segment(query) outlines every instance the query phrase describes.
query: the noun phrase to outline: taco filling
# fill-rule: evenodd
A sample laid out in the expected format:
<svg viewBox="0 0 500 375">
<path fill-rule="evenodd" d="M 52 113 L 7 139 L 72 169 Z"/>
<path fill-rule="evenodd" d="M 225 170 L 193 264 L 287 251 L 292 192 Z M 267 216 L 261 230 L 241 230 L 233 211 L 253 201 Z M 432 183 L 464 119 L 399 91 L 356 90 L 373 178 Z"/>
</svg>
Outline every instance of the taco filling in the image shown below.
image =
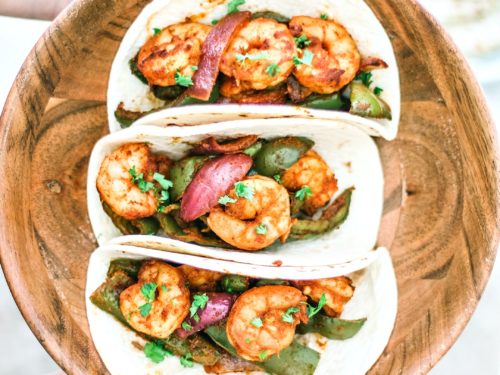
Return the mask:
<svg viewBox="0 0 500 375">
<path fill-rule="evenodd" d="M 188 17 L 184 22 L 170 25 L 162 29 L 156 29 L 130 61 L 130 74 L 149 87 L 149 91 L 160 103 L 154 110 L 191 104 L 217 103 L 264 104 L 291 104 L 310 108 L 347 111 L 360 116 L 382 119 L 392 119 L 390 106 L 379 96 L 384 89 L 372 81 L 372 70 L 388 68 L 388 64 L 376 56 L 361 56 L 356 43 L 346 28 L 340 23 L 324 14 L 318 18 L 307 16 L 296 16 L 289 18 L 273 12 L 240 12 L 234 6 L 226 16 L 207 25 L 193 21 Z M 123 128 L 148 113 L 130 111 L 120 102 L 114 114 Z"/>
<path fill-rule="evenodd" d="M 238 138 L 221 140 L 210 136 L 191 146 L 185 157 L 174 161 L 163 155 L 153 153 L 149 145 L 144 143 L 130 143 L 122 145 L 106 157 L 101 164 L 96 183 L 104 209 L 116 227 L 124 234 L 161 234 L 174 239 L 208 246 L 232 248 L 250 251 L 261 250 L 275 243 L 312 238 L 331 231 L 339 227 L 347 219 L 353 187 L 338 194 L 337 178 L 329 166 L 313 148 L 315 142 L 303 137 L 285 137 L 269 139 L 259 139 L 255 134 Z"/>
<path fill-rule="evenodd" d="M 136 333 L 137 337 L 132 344 L 154 363 L 160 363 L 167 357 L 176 355 L 183 367 L 192 367 L 197 363 L 203 365 L 206 373 L 250 372 L 257 371 L 280 375 L 291 374 L 313 375 L 319 361 L 321 349 L 329 339 L 344 340 L 353 337 L 362 327 L 367 319 L 345 320 L 340 318 L 344 308 L 354 294 L 355 288 L 351 280 L 345 276 L 316 280 L 266 280 L 205 270 L 186 265 L 178 265 L 155 260 L 115 259 L 110 263 L 106 280 L 90 296 L 90 301 L 100 309 L 110 314 L 125 326 Z"/>
</svg>

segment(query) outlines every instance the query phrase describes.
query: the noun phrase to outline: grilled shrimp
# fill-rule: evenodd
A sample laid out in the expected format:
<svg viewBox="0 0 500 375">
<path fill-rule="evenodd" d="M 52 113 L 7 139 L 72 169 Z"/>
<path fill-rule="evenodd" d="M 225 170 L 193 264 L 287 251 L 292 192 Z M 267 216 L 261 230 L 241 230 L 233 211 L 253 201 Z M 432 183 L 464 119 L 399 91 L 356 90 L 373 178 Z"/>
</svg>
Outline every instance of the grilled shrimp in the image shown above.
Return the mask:
<svg viewBox="0 0 500 375">
<path fill-rule="evenodd" d="M 344 26 L 332 20 L 325 20 L 304 16 L 298 16 L 291 19 L 289 26 L 292 33 L 295 37 L 306 36 L 311 43 L 298 52 L 299 58 L 303 58 L 305 52 L 314 54 L 310 65 L 305 63 L 296 66 L 294 72 L 295 77 L 304 86 L 317 93 L 326 94 L 336 92 L 353 80 L 359 70 L 361 57 L 355 42 Z"/>
<path fill-rule="evenodd" d="M 183 272 L 188 281 L 190 289 L 194 291 L 212 291 L 216 290 L 216 285 L 217 281 L 221 279 L 224 275 L 223 273 L 197 268 L 187 265 L 182 265 L 177 268 Z"/>
<path fill-rule="evenodd" d="M 352 297 L 355 289 L 351 281 L 348 277 L 342 276 L 328 279 L 310 280 L 305 280 L 295 281 L 294 284 L 297 288 L 301 289 L 304 294 L 310 297 L 313 301 L 318 302 L 323 294 L 326 296 L 326 303 L 323 310 L 331 317 L 339 317 L 343 311 L 344 306 Z"/>
<path fill-rule="evenodd" d="M 120 308 L 123 315 L 132 328 L 138 331 L 157 338 L 165 338 L 178 328 L 189 313 L 190 303 L 190 293 L 186 287 L 183 273 L 178 269 L 163 262 L 152 260 L 148 260 L 142 266 L 138 275 L 138 282 L 124 290 L 120 295 Z"/>
<path fill-rule="evenodd" d="M 226 326 L 226 330 L 229 341 L 235 348 L 239 356 L 249 361 L 262 361 L 286 348 L 292 343 L 295 333 L 296 326 L 301 322 L 307 323 L 308 319 L 306 311 L 306 298 L 298 289 L 288 286 L 277 286 L 273 285 L 253 288 L 240 295 L 232 307 Z"/>
<path fill-rule="evenodd" d="M 101 165 L 97 178 L 96 185 L 102 200 L 111 207 L 116 214 L 126 219 L 131 220 L 150 216 L 156 213 L 158 205 L 154 192 L 150 190 L 144 193 L 138 187 L 133 181 L 132 176 L 129 171 L 133 169 L 137 175 L 143 174 L 145 180 L 151 181 L 151 173 L 160 169 L 164 172 L 168 169 L 168 159 L 164 158 L 161 160 L 150 153 L 150 149 L 146 144 L 134 143 L 121 146 L 105 158 Z"/>
<path fill-rule="evenodd" d="M 332 171 L 319 154 L 314 151 L 310 150 L 303 155 L 298 161 L 285 171 L 281 177 L 282 185 L 289 190 L 296 191 L 306 186 L 310 188 L 312 193 L 304 202 L 304 209 L 307 214 L 312 215 L 317 209 L 326 205 L 330 200 L 338 189 L 337 181 Z"/>
<path fill-rule="evenodd" d="M 229 77 L 233 77 L 237 85 L 242 85 L 247 89 L 262 90 L 284 81 L 291 73 L 293 69 L 293 58 L 295 51 L 294 39 L 286 26 L 274 20 L 265 18 L 258 18 L 251 21 L 242 28 L 232 39 L 222 58 L 220 66 L 220 71 Z"/>
<path fill-rule="evenodd" d="M 171 25 L 162 30 L 159 34 L 152 36 L 143 46 L 139 51 L 138 60 L 138 67 L 147 80 L 150 85 L 169 86 L 176 85 L 175 75 L 176 71 L 185 76 L 192 77 L 195 71 L 192 67 L 198 65 L 202 51 L 202 45 L 212 27 L 194 22 L 187 22 L 178 24 Z"/>
<path fill-rule="evenodd" d="M 246 190 L 252 192 L 251 196 L 246 198 L 237 196 L 234 188 L 227 194 L 237 202 L 229 203 L 224 207 L 217 206 L 211 210 L 207 221 L 211 230 L 224 241 L 240 249 L 247 250 L 258 250 L 270 245 L 279 238 L 284 242 L 288 235 L 291 227 L 290 206 L 287 190 L 272 179 L 262 176 L 256 175 L 247 178 L 240 182 Z"/>
</svg>

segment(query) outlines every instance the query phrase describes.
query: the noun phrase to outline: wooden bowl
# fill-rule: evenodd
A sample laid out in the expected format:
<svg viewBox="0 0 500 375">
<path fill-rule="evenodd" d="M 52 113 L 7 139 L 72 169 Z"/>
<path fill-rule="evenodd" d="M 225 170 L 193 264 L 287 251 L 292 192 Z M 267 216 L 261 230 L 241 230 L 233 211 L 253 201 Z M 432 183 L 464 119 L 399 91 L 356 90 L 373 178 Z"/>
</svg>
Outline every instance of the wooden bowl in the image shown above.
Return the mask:
<svg viewBox="0 0 500 375">
<path fill-rule="evenodd" d="M 379 243 L 390 247 L 397 273 L 399 292 L 399 314 L 390 342 L 370 373 L 375 374 L 401 373 L 408 374 L 427 372 L 453 344 L 474 311 L 492 268 L 499 236 L 499 177 L 495 133 L 483 96 L 468 67 L 440 26 L 413 1 L 369 0 L 369 4 L 387 29 L 395 48 L 401 73 L 402 115 L 399 136 L 394 142 L 378 141 L 382 155 L 386 180 L 384 214 Z M 87 162 L 92 146 L 107 130 L 105 106 L 107 79 L 113 57 L 127 28 L 146 2 L 133 0 L 96 1 L 82 0 L 76 2 L 55 21 L 37 44 L 24 64 L 7 101 L 1 120 L 0 237 L 1 261 L 8 283 L 22 313 L 36 336 L 55 360 L 68 374 L 106 373 L 90 338 L 84 309 L 84 288 L 88 257 L 97 245 L 88 221 L 85 198 Z"/>
</svg>

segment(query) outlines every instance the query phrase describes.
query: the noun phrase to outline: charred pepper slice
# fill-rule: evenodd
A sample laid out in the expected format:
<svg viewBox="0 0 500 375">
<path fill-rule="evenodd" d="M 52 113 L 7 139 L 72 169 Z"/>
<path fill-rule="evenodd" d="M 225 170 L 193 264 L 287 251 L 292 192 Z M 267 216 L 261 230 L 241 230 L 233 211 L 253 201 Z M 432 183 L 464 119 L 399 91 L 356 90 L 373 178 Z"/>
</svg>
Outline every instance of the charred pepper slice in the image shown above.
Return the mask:
<svg viewBox="0 0 500 375">
<path fill-rule="evenodd" d="M 304 137 L 285 137 L 274 139 L 263 145 L 260 151 L 256 154 L 254 162 L 254 168 L 259 174 L 269 177 L 281 174 L 285 170 L 295 164 L 303 154 L 313 147 L 314 143 L 313 141 Z"/>
<path fill-rule="evenodd" d="M 392 119 L 391 110 L 388 104 L 379 97 L 360 81 L 353 81 L 350 85 L 350 100 L 351 102 L 350 113 L 365 117 Z"/>
</svg>

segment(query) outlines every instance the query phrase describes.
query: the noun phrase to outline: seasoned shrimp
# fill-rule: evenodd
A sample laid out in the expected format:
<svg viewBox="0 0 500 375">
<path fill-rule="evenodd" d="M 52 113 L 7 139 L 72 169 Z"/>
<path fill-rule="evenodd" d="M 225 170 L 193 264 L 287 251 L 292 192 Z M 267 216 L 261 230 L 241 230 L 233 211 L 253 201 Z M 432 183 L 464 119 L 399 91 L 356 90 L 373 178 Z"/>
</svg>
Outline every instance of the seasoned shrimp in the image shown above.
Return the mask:
<svg viewBox="0 0 500 375">
<path fill-rule="evenodd" d="M 176 268 L 160 261 L 150 260 L 143 264 L 138 275 L 138 282 L 124 290 L 120 295 L 120 308 L 123 315 L 133 329 L 157 338 L 166 338 L 176 329 L 180 326 L 188 314 L 190 306 L 190 293 L 186 287 L 183 273 Z"/>
<path fill-rule="evenodd" d="M 212 27 L 194 22 L 188 22 L 168 26 L 158 34 L 151 37 L 143 46 L 139 51 L 138 60 L 138 67 L 147 80 L 150 85 L 169 86 L 176 85 L 175 75 L 177 71 L 184 76 L 192 77 L 195 71 L 192 67 L 198 65 L 201 56 L 203 43 Z"/>
<path fill-rule="evenodd" d="M 249 22 L 234 36 L 224 54 L 219 68 L 227 77 L 233 77 L 236 83 L 248 89 L 262 90 L 284 81 L 291 73 L 293 69 L 293 58 L 295 51 L 294 40 L 287 26 L 269 18 L 258 18 Z"/>
<path fill-rule="evenodd" d="M 177 268 L 183 272 L 188 281 L 190 289 L 194 291 L 212 291 L 216 290 L 217 281 L 221 279 L 224 275 L 223 273 L 197 268 L 187 265 L 182 265 Z"/>
<path fill-rule="evenodd" d="M 295 37 L 304 35 L 311 43 L 298 52 L 299 58 L 303 58 L 305 53 L 312 53 L 313 57 L 310 65 L 305 63 L 297 65 L 294 71 L 294 75 L 301 84 L 315 92 L 325 94 L 336 92 L 353 80 L 359 70 L 361 58 L 355 42 L 344 26 L 332 20 L 325 20 L 304 16 L 292 17 L 289 27 Z"/>
<path fill-rule="evenodd" d="M 318 209 L 326 205 L 330 200 L 338 189 L 337 181 L 332 171 L 319 154 L 314 151 L 310 150 L 303 155 L 298 161 L 285 171 L 281 177 L 282 185 L 289 190 L 296 191 L 306 186 L 310 188 L 312 193 L 304 202 L 304 208 L 305 212 L 311 215 Z"/>
<path fill-rule="evenodd" d="M 296 326 L 301 322 L 307 323 L 308 319 L 306 311 L 306 297 L 295 287 L 274 285 L 253 288 L 240 295 L 232 307 L 226 326 L 226 330 L 229 341 L 235 348 L 239 356 L 249 361 L 262 361 L 286 348 L 292 343 L 295 333 Z"/>
<path fill-rule="evenodd" d="M 294 285 L 300 289 L 301 289 L 304 294 L 310 297 L 313 301 L 318 302 L 323 294 L 326 296 L 326 303 L 323 310 L 331 317 L 339 317 L 343 311 L 344 306 L 352 297 L 355 289 L 351 280 L 347 277 L 343 276 L 328 279 L 310 280 L 305 280 L 295 281 Z"/>
<path fill-rule="evenodd" d="M 143 174 L 145 180 L 152 180 L 150 175 L 154 170 L 155 172 L 160 164 L 163 171 L 169 168 L 164 165 L 168 159 L 164 158 L 161 160 L 151 154 L 150 149 L 146 144 L 136 143 L 132 144 L 126 144 L 120 147 L 105 158 L 101 165 L 97 178 L 96 185 L 102 200 L 118 215 L 126 219 L 131 220 L 150 216 L 156 213 L 158 203 L 153 191 L 142 192 L 134 182 L 129 171 L 133 169 L 137 175 Z"/>
<path fill-rule="evenodd" d="M 279 238 L 284 242 L 289 234 L 291 223 L 289 198 L 287 190 L 272 179 L 262 176 L 256 175 L 247 178 L 240 182 L 245 190 L 252 193 L 250 197 L 238 197 L 234 188 L 227 194 L 237 202 L 229 203 L 224 207 L 218 206 L 212 209 L 208 217 L 208 225 L 212 231 L 224 241 L 240 249 L 247 250 L 258 250 L 270 245 Z"/>
</svg>

